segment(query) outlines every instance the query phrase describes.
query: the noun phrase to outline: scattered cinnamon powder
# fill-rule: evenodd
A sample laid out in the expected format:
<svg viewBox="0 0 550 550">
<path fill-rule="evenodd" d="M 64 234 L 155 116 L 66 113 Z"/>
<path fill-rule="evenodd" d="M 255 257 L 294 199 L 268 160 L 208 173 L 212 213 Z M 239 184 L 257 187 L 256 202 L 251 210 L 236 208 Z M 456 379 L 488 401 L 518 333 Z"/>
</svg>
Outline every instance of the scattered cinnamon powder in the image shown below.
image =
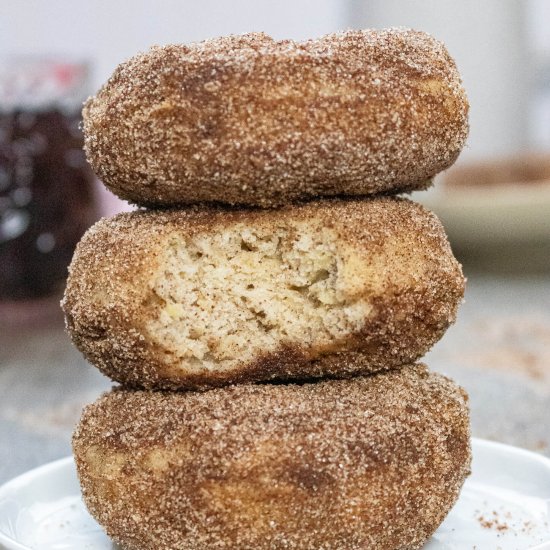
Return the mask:
<svg viewBox="0 0 550 550">
<path fill-rule="evenodd" d="M 483 528 L 489 529 L 493 529 L 500 532 L 508 531 L 510 528 L 507 522 L 501 520 L 497 511 L 493 510 L 492 515 L 488 518 L 484 517 L 483 515 L 478 517 L 478 520 Z"/>
</svg>

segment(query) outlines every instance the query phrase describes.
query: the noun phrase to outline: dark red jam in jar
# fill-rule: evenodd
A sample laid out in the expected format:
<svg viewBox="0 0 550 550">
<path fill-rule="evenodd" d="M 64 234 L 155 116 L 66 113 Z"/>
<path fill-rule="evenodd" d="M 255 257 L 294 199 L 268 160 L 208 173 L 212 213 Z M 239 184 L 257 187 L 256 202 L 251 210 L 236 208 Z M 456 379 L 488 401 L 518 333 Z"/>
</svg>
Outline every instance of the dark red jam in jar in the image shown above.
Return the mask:
<svg viewBox="0 0 550 550">
<path fill-rule="evenodd" d="M 93 175 L 86 162 L 83 150 L 83 137 L 80 129 L 81 107 L 87 80 L 86 65 L 47 60 L 24 60 L 0 61 L 0 300 L 26 300 L 55 294 L 62 289 L 74 248 L 86 229 L 98 218 Z"/>
</svg>

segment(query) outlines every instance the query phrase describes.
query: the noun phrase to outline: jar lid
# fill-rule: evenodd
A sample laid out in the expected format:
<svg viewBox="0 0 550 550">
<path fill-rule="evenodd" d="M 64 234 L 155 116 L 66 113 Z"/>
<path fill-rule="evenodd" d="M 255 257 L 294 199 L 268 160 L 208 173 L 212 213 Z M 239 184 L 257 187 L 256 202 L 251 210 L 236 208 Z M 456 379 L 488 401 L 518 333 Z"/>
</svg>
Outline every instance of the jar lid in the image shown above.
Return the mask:
<svg viewBox="0 0 550 550">
<path fill-rule="evenodd" d="M 72 110 L 79 108 L 85 98 L 88 84 L 89 68 L 87 63 L 80 61 L 73 61 L 56 58 L 30 57 L 24 57 L 0 58 L 0 111 L 30 110 L 34 111 L 55 108 L 62 110 Z"/>
</svg>

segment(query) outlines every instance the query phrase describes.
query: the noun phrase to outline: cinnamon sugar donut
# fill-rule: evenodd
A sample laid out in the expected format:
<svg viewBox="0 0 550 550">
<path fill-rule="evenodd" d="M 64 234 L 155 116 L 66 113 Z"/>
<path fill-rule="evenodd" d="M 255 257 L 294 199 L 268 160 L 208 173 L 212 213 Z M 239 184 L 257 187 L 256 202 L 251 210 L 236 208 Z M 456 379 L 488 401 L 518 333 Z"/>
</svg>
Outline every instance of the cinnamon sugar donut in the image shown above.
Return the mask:
<svg viewBox="0 0 550 550">
<path fill-rule="evenodd" d="M 167 206 L 213 201 L 235 205 L 277 206 L 298 200 L 324 196 L 385 194 L 427 188 L 430 178 L 453 163 L 464 144 L 468 129 L 468 103 L 454 62 L 443 45 L 426 33 L 404 29 L 345 31 L 305 42 L 277 41 L 262 33 L 224 37 L 193 44 L 156 47 L 121 64 L 95 97 L 89 98 L 84 109 L 85 147 L 89 161 L 103 182 L 119 197 L 143 206 Z"/>
<path fill-rule="evenodd" d="M 438 219 L 421 206 L 405 199 L 379 198 L 367 200 L 327 200 L 287 206 L 277 210 L 233 210 L 195 207 L 187 210 L 133 212 L 100 221 L 82 239 L 73 258 L 63 303 L 68 329 L 74 343 L 94 365 L 116 381 L 135 387 L 154 389 L 198 389 L 238 382 L 331 376 L 344 377 L 395 367 L 418 359 L 438 340 L 453 321 L 464 290 L 464 279 Z M 346 361 L 338 359 L 345 351 Z"/>
<path fill-rule="evenodd" d="M 469 423 L 466 393 L 449 379 L 429 372 L 423 364 L 381 374 L 347 380 L 332 380 L 300 385 L 240 385 L 203 392 L 172 393 L 118 390 L 107 394 L 86 408 L 72 440 L 85 504 L 108 535 L 128 550 L 294 550 L 411 550 L 420 548 L 441 523 L 458 496 L 470 465 Z"/>
</svg>

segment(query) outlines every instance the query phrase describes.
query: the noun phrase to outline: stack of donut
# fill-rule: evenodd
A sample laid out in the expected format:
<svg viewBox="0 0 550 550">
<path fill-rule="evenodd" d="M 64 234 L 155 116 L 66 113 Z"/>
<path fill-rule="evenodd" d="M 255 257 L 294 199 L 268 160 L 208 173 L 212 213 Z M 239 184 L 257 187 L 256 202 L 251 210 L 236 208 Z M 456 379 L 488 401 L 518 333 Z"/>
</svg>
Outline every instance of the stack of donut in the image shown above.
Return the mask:
<svg viewBox="0 0 550 550">
<path fill-rule="evenodd" d="M 436 216 L 398 193 L 426 188 L 435 174 L 453 164 L 466 139 L 468 105 L 456 67 L 443 45 L 425 33 L 401 29 L 344 32 L 305 42 L 277 41 L 258 33 L 209 40 L 198 44 L 156 47 L 123 63 L 84 109 L 86 152 L 91 164 L 109 190 L 143 208 L 98 222 L 81 240 L 72 263 L 63 304 L 70 337 L 91 363 L 120 384 L 85 409 L 72 441 L 85 504 L 112 539 L 128 550 L 280 549 L 327 550 L 387 550 L 420 548 L 442 521 L 457 498 L 470 466 L 469 422 L 466 393 L 446 377 L 430 372 L 418 361 L 453 322 L 464 291 L 464 278 Z"/>
</svg>

